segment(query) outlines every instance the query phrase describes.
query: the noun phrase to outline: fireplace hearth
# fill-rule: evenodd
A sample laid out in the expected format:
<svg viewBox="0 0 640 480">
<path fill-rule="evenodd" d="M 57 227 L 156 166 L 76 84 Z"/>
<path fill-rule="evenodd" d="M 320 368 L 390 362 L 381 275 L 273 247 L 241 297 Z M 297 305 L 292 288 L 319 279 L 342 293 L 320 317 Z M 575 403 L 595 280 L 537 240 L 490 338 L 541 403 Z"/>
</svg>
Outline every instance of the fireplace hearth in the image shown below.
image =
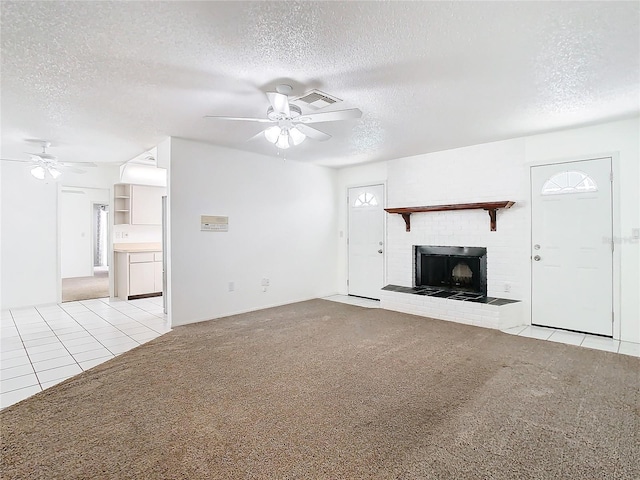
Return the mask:
<svg viewBox="0 0 640 480">
<path fill-rule="evenodd" d="M 470 294 L 486 296 L 487 292 L 486 247 L 460 247 L 416 245 L 414 249 L 415 287 L 421 287 L 440 290 L 444 292 L 458 292 L 462 294 Z"/>
</svg>

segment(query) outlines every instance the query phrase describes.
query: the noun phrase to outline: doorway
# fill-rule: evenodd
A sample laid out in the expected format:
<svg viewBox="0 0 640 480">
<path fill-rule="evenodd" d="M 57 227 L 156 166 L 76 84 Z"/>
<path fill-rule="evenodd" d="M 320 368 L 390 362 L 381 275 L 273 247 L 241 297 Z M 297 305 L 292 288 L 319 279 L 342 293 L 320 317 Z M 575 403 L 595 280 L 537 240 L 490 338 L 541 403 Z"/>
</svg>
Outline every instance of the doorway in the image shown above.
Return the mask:
<svg viewBox="0 0 640 480">
<path fill-rule="evenodd" d="M 60 257 L 62 292 L 62 301 L 66 302 L 109 297 L 109 189 L 62 187 L 59 206 L 60 224 Z"/>
<path fill-rule="evenodd" d="M 613 267 L 612 158 L 607 158 L 588 160 L 531 167 L 532 249 L 532 324 L 612 337 L 613 333 Z"/>
<path fill-rule="evenodd" d="M 371 185 L 367 186 L 348 188 L 348 294 L 352 295 L 380 300 L 380 291 L 384 284 L 384 185 Z"/>
</svg>

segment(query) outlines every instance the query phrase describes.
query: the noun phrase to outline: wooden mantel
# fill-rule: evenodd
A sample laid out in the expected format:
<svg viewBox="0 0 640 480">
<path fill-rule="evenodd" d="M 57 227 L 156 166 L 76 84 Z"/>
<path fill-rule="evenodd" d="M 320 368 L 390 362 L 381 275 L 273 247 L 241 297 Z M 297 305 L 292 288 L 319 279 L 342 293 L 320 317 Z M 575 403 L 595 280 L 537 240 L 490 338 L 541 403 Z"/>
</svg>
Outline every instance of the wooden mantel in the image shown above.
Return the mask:
<svg viewBox="0 0 640 480">
<path fill-rule="evenodd" d="M 385 212 L 399 214 L 404 218 L 406 226 L 406 231 L 410 233 L 410 217 L 412 213 L 437 212 L 442 211 L 465 210 L 482 209 L 487 211 L 490 217 L 490 221 L 491 231 L 496 231 L 496 213 L 498 209 L 508 209 L 516 202 L 510 201 L 501 201 L 499 202 L 485 202 L 477 203 L 455 204 L 443 205 L 391 208 L 385 208 Z"/>
</svg>

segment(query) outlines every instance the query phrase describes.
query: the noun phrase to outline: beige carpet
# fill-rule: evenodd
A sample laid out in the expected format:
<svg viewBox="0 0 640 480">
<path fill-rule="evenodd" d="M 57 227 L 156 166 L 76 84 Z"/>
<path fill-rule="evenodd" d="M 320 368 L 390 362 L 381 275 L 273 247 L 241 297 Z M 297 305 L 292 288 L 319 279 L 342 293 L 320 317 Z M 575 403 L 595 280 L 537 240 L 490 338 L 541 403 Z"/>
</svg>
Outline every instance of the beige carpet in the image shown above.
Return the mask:
<svg viewBox="0 0 640 480">
<path fill-rule="evenodd" d="M 640 359 L 632 357 L 508 335 L 496 331 L 320 300 L 316 300 L 179 328 L 166 335 L 0 412 L 2 443 L 1 475 L 3 479 L 255 479 L 356 479 L 363 478 L 400 479 L 640 479 Z"/>
<path fill-rule="evenodd" d="M 82 277 L 66 278 L 62 279 L 62 301 L 65 302 L 109 297 L 109 275 L 108 271 L 95 271 L 94 276 L 86 277 Z"/>
</svg>

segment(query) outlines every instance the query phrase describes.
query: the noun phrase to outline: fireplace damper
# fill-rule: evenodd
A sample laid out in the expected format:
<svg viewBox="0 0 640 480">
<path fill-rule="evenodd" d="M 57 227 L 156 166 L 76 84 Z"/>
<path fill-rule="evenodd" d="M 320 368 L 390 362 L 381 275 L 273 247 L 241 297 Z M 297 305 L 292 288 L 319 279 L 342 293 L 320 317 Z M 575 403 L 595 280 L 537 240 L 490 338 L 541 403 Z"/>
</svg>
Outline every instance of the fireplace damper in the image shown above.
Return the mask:
<svg viewBox="0 0 640 480">
<path fill-rule="evenodd" d="M 487 292 L 486 253 L 486 247 L 453 247 L 414 245 L 415 256 L 415 286 L 436 288 L 448 291 L 475 293 L 486 296 Z"/>
</svg>

